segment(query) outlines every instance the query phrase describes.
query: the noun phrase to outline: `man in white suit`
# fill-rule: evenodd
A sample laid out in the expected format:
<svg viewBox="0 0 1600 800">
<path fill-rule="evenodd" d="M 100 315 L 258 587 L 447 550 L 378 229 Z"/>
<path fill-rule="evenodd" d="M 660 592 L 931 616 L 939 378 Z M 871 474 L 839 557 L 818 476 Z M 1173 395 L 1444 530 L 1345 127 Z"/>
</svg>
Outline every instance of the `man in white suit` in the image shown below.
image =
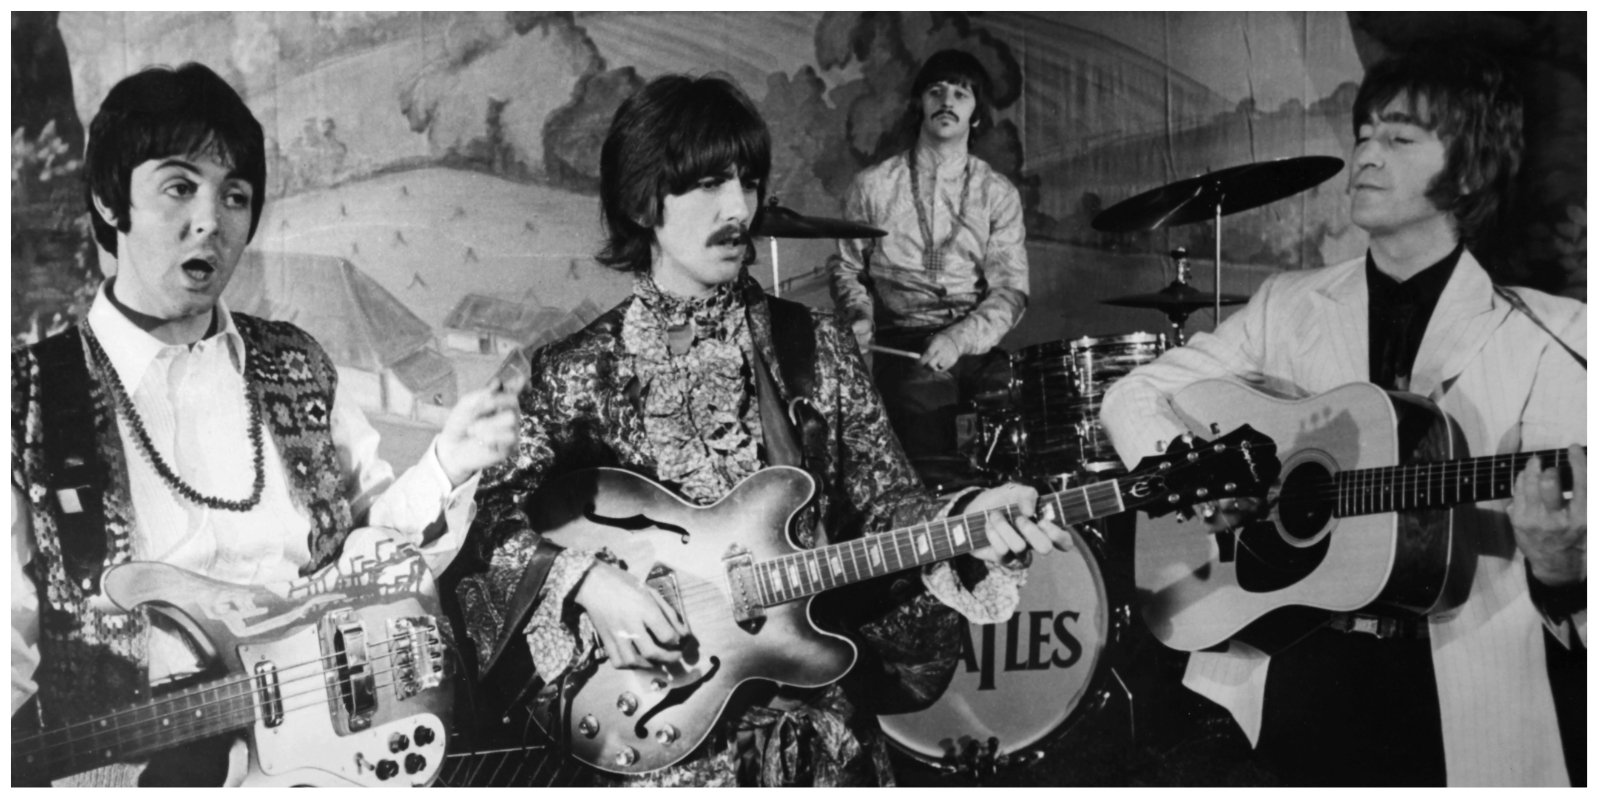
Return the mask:
<svg viewBox="0 0 1600 800">
<path fill-rule="evenodd" d="M 1352 221 L 1370 235 L 1366 257 L 1326 268 L 1274 275 L 1239 313 L 1116 383 L 1105 395 L 1102 419 L 1124 461 L 1132 465 L 1186 431 L 1169 398 L 1199 379 L 1231 376 L 1309 395 L 1359 380 L 1430 398 L 1461 425 L 1472 456 L 1569 446 L 1574 484 L 1570 499 L 1563 496 L 1556 471 L 1531 458 L 1516 480 L 1512 500 L 1485 502 L 1466 522 L 1480 550 L 1470 595 L 1456 613 L 1419 624 L 1390 624 L 1347 613 L 1272 658 L 1240 642 L 1191 656 L 1184 684 L 1226 708 L 1282 780 L 1305 784 L 1584 785 L 1586 633 L 1586 455 L 1575 443 L 1586 443 L 1586 304 L 1526 289 L 1497 287 L 1468 249 L 1508 196 L 1521 150 L 1521 103 L 1496 65 L 1460 51 L 1398 57 L 1370 69 L 1352 113 L 1356 136 L 1348 184 Z M 1262 511 L 1258 500 L 1206 509 L 1215 531 Z"/>
</svg>

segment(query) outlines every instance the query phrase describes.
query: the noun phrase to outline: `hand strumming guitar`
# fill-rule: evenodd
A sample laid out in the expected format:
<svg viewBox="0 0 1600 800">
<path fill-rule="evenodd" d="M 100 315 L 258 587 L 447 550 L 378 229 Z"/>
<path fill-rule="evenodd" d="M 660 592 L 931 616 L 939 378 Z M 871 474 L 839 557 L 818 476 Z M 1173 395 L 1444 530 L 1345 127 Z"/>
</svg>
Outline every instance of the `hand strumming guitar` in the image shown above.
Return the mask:
<svg viewBox="0 0 1600 800">
<path fill-rule="evenodd" d="M 578 586 L 574 599 L 589 617 L 613 667 L 620 669 L 648 669 L 654 664 L 670 664 L 680 661 L 682 640 L 691 632 L 668 602 L 635 577 L 611 564 L 597 561 L 589 570 Z"/>
</svg>

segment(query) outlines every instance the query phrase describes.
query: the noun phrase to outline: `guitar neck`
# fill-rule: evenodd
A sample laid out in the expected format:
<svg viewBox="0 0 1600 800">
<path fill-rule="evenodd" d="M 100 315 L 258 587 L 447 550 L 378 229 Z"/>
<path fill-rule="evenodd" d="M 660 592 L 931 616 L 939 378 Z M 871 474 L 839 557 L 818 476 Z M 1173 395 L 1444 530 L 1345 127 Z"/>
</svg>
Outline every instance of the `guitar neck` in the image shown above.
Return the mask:
<svg viewBox="0 0 1600 800">
<path fill-rule="evenodd" d="M 988 546 L 987 523 L 989 510 L 946 518 L 763 561 L 755 565 L 764 605 L 777 605 L 850 584 L 963 555 Z M 1062 525 L 1082 523 L 1124 511 L 1131 495 L 1126 495 L 1118 480 L 1112 479 L 1039 497 L 1040 513 Z M 1015 505 L 997 510 L 1009 519 L 1024 513 Z"/>
<path fill-rule="evenodd" d="M 202 684 L 148 703 L 126 708 L 98 718 L 49 730 L 35 735 L 12 739 L 13 767 L 20 774 L 40 775 L 52 779 L 74 775 L 117 762 L 141 760 L 155 752 L 250 726 L 255 722 L 256 703 L 250 679 L 234 676 Z"/>
<path fill-rule="evenodd" d="M 1562 470 L 1564 487 L 1570 488 L 1569 459 L 1565 448 L 1489 456 L 1440 462 L 1346 471 L 1336 475 L 1338 501 L 1334 516 L 1343 517 L 1426 508 L 1442 507 L 1510 497 L 1515 479 L 1530 457 L 1538 456 L 1545 467 L 1557 466 Z"/>
</svg>

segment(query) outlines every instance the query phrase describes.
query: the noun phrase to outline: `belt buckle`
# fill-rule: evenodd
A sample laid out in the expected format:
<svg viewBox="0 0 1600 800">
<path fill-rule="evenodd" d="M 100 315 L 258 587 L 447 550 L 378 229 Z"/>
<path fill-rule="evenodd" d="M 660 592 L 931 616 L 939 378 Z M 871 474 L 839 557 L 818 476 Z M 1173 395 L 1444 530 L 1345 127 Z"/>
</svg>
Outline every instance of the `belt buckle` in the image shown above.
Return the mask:
<svg viewBox="0 0 1600 800">
<path fill-rule="evenodd" d="M 1387 638 L 1386 633 L 1382 624 L 1385 620 L 1374 617 L 1359 615 L 1350 615 L 1350 632 L 1368 634 L 1378 638 Z"/>
</svg>

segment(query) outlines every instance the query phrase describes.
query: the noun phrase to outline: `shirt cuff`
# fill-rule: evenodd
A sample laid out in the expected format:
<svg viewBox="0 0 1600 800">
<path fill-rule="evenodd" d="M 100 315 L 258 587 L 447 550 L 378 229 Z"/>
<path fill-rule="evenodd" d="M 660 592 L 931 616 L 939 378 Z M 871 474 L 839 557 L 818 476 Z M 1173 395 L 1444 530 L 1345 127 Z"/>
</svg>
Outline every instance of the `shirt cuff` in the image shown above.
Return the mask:
<svg viewBox="0 0 1600 800">
<path fill-rule="evenodd" d="M 954 562 L 946 561 L 929 565 L 923 569 L 922 580 L 929 593 L 945 605 L 959 612 L 970 621 L 977 624 L 996 624 L 1006 622 L 1015 613 L 1020 601 L 1020 590 L 1026 580 L 1027 566 L 990 565 L 978 559 L 970 559 L 983 571 L 969 587 L 964 584 Z M 939 516 L 946 517 L 962 513 L 973 499 L 982 492 L 982 488 L 967 488 L 948 494 Z"/>
<path fill-rule="evenodd" d="M 1524 561 L 1530 600 L 1543 619 L 1546 628 L 1569 649 L 1573 644 L 1569 641 L 1568 626 L 1586 627 L 1587 579 L 1566 586 L 1552 587 L 1545 585 L 1533 575 L 1530 562 Z M 1586 641 L 1585 631 L 1580 630 L 1580 637 Z"/>
<path fill-rule="evenodd" d="M 1007 622 L 1015 613 L 1020 601 L 1020 589 L 1026 582 L 1027 567 L 1012 567 L 1001 564 L 993 565 L 974 559 L 982 573 L 980 578 L 969 588 L 964 586 L 952 562 L 942 562 L 930 565 L 924 569 L 922 579 L 927 590 L 943 604 L 956 610 L 971 622 L 977 624 L 997 624 Z"/>
<path fill-rule="evenodd" d="M 525 636 L 537 675 L 548 683 L 577 664 L 586 650 L 582 643 L 594 641 L 594 631 L 586 615 L 577 615 L 576 626 L 567 625 L 574 615 L 566 613 L 577 586 L 598 559 L 599 551 L 568 548 L 555 556 L 545 583 L 544 596 L 525 628 Z"/>
</svg>

